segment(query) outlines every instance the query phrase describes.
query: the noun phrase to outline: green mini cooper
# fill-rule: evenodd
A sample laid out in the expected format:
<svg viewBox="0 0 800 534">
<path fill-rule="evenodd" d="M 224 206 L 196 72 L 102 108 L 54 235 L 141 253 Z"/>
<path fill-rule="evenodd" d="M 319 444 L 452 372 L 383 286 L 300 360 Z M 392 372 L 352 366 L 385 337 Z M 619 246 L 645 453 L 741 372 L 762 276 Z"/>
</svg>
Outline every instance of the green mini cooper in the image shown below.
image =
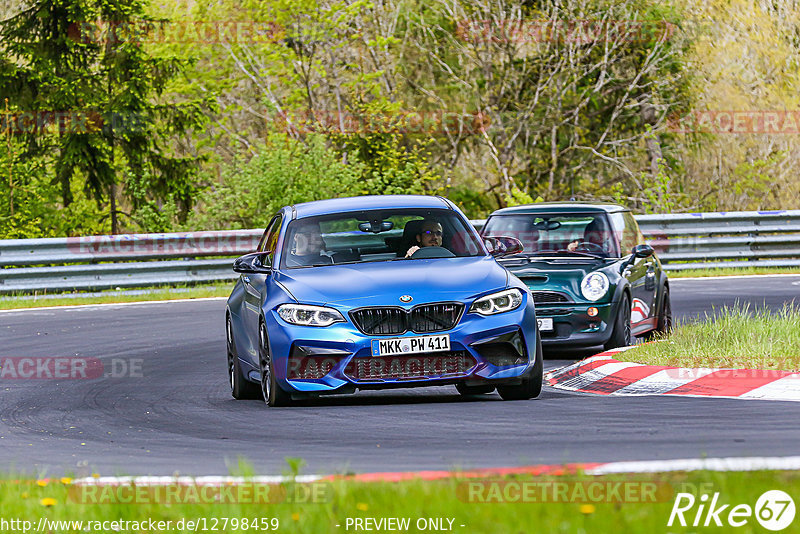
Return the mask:
<svg viewBox="0 0 800 534">
<path fill-rule="evenodd" d="M 532 292 L 543 345 L 553 347 L 582 347 L 602 345 L 607 349 L 630 345 L 631 336 L 648 337 L 657 332 L 667 333 L 672 323 L 668 279 L 653 248 L 645 243 L 636 221 L 629 210 L 617 204 L 562 202 L 558 203 L 541 203 L 502 209 L 491 214 L 481 231 L 484 237 L 514 237 L 522 243 L 523 251 L 498 260 L 511 272 L 524 281 Z"/>
</svg>

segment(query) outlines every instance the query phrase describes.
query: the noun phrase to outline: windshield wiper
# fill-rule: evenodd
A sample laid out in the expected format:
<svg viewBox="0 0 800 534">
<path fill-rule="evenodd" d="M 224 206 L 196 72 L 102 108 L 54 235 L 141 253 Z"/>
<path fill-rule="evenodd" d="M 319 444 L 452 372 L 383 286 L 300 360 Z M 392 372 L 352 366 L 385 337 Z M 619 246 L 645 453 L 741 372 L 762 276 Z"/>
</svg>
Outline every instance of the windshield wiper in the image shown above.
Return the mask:
<svg viewBox="0 0 800 534">
<path fill-rule="evenodd" d="M 571 251 L 562 249 L 560 250 L 545 250 L 534 252 L 530 252 L 527 254 L 531 256 L 552 255 L 575 255 L 579 256 L 592 258 L 597 259 L 604 259 L 606 257 L 590 253 L 578 251 Z"/>
</svg>

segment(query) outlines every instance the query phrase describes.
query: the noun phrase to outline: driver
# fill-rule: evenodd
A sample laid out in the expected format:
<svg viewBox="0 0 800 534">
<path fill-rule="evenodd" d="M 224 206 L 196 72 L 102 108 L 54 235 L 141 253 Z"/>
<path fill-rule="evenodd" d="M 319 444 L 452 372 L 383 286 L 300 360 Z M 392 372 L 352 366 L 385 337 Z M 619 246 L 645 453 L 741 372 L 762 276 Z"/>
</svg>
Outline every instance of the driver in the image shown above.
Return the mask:
<svg viewBox="0 0 800 534">
<path fill-rule="evenodd" d="M 575 251 L 579 248 L 584 248 L 591 252 L 599 252 L 601 249 L 603 253 L 608 253 L 607 242 L 608 237 L 606 228 L 601 219 L 595 218 L 587 225 L 584 231 L 584 239 L 572 241 L 567 247 L 568 251 Z M 588 247 L 584 246 L 589 243 Z"/>
<path fill-rule="evenodd" d="M 297 229 L 294 236 L 293 247 L 289 259 L 291 264 L 305 266 L 323 263 L 332 263 L 331 256 L 324 251 L 324 243 L 319 228 L 310 224 L 306 224 Z"/>
<path fill-rule="evenodd" d="M 434 246 L 441 247 L 442 245 L 443 231 L 442 225 L 436 221 L 431 219 L 425 219 L 420 226 L 420 231 L 416 236 L 417 245 L 410 247 L 405 256 L 406 258 L 410 258 L 414 253 L 422 247 Z"/>
</svg>

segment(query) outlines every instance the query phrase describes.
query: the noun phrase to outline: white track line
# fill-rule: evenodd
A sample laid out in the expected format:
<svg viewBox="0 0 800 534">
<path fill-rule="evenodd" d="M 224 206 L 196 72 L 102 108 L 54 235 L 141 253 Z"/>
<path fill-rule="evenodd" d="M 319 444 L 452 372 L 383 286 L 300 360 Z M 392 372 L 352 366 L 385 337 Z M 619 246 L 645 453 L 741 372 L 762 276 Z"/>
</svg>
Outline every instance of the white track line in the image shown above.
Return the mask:
<svg viewBox="0 0 800 534">
<path fill-rule="evenodd" d="M 699 470 L 722 471 L 788 470 L 795 470 L 800 469 L 800 456 L 793 456 L 789 457 L 759 457 L 686 459 L 643 461 L 613 462 L 586 470 L 586 474 L 600 475 L 622 473 L 650 473 L 676 471 L 695 471 Z"/>
<path fill-rule="evenodd" d="M 23 308 L 0 310 L 0 313 L 10 313 L 36 311 L 43 311 L 79 309 L 102 307 L 160 304 L 195 301 L 206 301 L 227 300 L 228 297 L 202 297 L 200 298 L 193 298 L 147 301 L 124 302 L 114 303 L 102 303 L 92 304 L 70 305 L 42 307 L 37 307 Z"/>
</svg>

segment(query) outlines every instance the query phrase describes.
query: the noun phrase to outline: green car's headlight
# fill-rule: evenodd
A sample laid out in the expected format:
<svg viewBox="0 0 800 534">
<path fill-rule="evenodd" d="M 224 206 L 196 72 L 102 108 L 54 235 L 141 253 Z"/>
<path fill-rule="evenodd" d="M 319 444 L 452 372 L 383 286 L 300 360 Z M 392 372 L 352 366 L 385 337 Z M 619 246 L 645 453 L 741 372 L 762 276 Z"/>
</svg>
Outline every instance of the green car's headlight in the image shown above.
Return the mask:
<svg viewBox="0 0 800 534">
<path fill-rule="evenodd" d="M 481 315 L 491 315 L 505 312 L 513 310 L 517 308 L 521 305 L 523 299 L 520 290 L 513 288 L 479 298 L 470 306 L 469 313 L 477 313 Z"/>
<path fill-rule="evenodd" d="M 335 323 L 345 321 L 340 312 L 334 309 L 326 307 L 312 305 L 294 304 L 284 304 L 278 307 L 277 312 L 282 319 L 291 324 L 305 326 L 325 327 Z"/>
<path fill-rule="evenodd" d="M 582 281 L 580 286 L 582 295 L 588 300 L 594 302 L 606 295 L 610 286 L 608 277 L 603 272 L 592 272 L 585 276 Z"/>
</svg>

